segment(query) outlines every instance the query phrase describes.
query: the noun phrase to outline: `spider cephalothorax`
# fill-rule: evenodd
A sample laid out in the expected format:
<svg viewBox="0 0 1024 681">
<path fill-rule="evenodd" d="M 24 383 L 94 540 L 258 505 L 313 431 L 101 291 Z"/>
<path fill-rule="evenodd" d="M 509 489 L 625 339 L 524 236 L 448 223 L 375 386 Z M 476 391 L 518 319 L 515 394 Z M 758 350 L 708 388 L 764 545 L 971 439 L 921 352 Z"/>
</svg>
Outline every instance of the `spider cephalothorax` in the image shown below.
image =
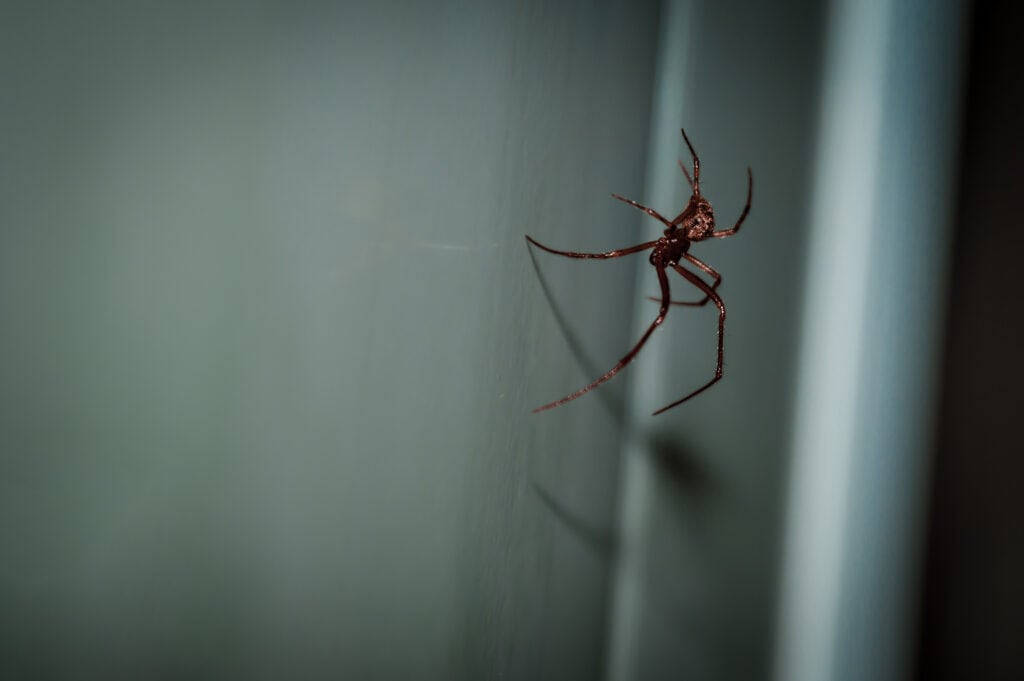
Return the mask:
<svg viewBox="0 0 1024 681">
<path fill-rule="evenodd" d="M 698 241 L 706 239 L 714 234 L 715 220 L 711 203 L 702 197 L 692 196 L 687 209 L 680 215 L 683 219 L 679 225 L 688 241 Z"/>
<path fill-rule="evenodd" d="M 688 252 L 692 242 L 713 238 L 728 237 L 737 232 L 750 210 L 752 195 L 752 172 L 748 167 L 748 190 L 746 204 L 735 225 L 731 229 L 715 232 L 715 220 L 711 204 L 700 193 L 700 161 L 683 129 L 682 134 L 693 159 L 693 177 L 689 174 L 685 166 L 679 164 L 692 191 L 691 196 L 682 212 L 671 222 L 655 211 L 632 200 L 613 194 L 614 198 L 638 208 L 665 225 L 664 235 L 658 239 L 627 248 L 601 253 L 582 253 L 556 250 L 543 245 L 526 235 L 528 242 L 547 252 L 572 258 L 595 259 L 615 258 L 651 249 L 650 262 L 655 268 L 661 290 L 659 314 L 633 348 L 610 370 L 587 386 L 558 400 L 533 410 L 537 412 L 556 407 L 579 397 L 611 378 L 634 358 L 653 332 L 664 320 L 670 305 L 703 306 L 710 300 L 714 302 L 719 311 L 716 375 L 701 387 L 655 412 L 659 414 L 686 401 L 707 389 L 722 378 L 725 305 L 716 290 L 723 279 L 717 271 Z M 705 295 L 700 301 L 680 302 L 670 300 L 669 282 L 666 271 L 670 267 Z M 710 285 L 696 274 L 678 264 L 684 260 L 714 279 Z"/>
</svg>

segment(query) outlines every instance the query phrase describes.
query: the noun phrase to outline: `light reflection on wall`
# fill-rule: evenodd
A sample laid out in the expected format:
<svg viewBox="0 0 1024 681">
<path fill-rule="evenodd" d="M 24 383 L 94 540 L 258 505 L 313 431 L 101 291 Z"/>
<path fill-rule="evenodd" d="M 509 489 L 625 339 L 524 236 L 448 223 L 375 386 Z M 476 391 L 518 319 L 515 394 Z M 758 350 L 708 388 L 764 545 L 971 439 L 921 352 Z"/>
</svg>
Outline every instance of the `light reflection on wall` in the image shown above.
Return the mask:
<svg viewBox="0 0 1024 681">
<path fill-rule="evenodd" d="M 963 2 L 879 2 L 833 3 L 830 23 L 809 260 L 795 419 L 789 508 L 775 677 L 781 681 L 906 678 L 911 671 L 919 553 L 922 539 L 921 510 L 935 392 L 956 154 L 955 135 L 959 100 Z"/>
</svg>

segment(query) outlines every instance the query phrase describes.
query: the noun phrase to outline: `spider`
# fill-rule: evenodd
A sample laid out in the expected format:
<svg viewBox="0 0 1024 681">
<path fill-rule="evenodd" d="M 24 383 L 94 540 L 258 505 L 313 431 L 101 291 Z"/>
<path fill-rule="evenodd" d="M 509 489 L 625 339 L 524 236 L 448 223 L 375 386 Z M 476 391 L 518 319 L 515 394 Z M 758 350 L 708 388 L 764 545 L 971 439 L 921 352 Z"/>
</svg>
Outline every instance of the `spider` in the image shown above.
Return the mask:
<svg viewBox="0 0 1024 681">
<path fill-rule="evenodd" d="M 659 314 L 634 346 L 606 373 L 588 385 L 560 399 L 534 409 L 535 413 L 558 407 L 583 395 L 610 379 L 634 359 L 654 331 L 664 320 L 670 305 L 700 307 L 712 300 L 719 310 L 717 345 L 717 361 L 714 378 L 694 391 L 654 412 L 655 416 L 681 404 L 701 393 L 720 380 L 723 374 L 723 341 L 726 312 L 725 305 L 716 291 L 722 280 L 721 275 L 714 269 L 688 252 L 692 242 L 713 238 L 724 238 L 737 233 L 750 210 L 752 195 L 752 170 L 747 167 L 748 187 L 746 203 L 739 218 L 731 229 L 716 232 L 714 214 L 710 202 L 702 196 L 700 189 L 700 160 L 683 128 L 682 134 L 693 160 L 693 178 L 680 160 L 679 165 L 692 191 L 686 206 L 674 219 L 669 220 L 650 208 L 613 193 L 614 198 L 637 208 L 665 225 L 664 234 L 660 238 L 627 248 L 601 253 L 585 253 L 557 250 L 543 245 L 527 235 L 526 239 L 531 244 L 547 252 L 571 258 L 586 259 L 605 259 L 616 258 L 652 249 L 649 259 L 656 271 L 661 291 Z M 666 271 L 670 267 L 703 293 L 703 298 L 697 301 L 685 302 L 671 300 L 669 282 Z M 714 279 L 711 285 L 681 265 L 683 260 Z"/>
</svg>

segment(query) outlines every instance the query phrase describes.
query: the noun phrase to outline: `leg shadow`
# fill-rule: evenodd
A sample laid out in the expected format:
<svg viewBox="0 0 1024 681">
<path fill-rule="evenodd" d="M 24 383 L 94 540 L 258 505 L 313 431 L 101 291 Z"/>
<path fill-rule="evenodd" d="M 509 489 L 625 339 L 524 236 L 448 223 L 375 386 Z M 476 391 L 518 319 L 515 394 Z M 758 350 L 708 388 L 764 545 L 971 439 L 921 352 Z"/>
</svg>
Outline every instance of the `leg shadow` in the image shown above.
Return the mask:
<svg viewBox="0 0 1024 681">
<path fill-rule="evenodd" d="M 541 288 L 558 325 L 570 348 L 572 354 L 586 375 L 596 378 L 604 374 L 607 368 L 601 369 L 597 362 L 586 352 L 580 336 L 573 331 L 563 310 L 556 302 L 548 282 L 539 265 L 533 248 L 528 244 L 528 250 L 534 270 Z M 606 385 L 587 393 L 593 395 L 599 400 L 617 424 L 622 425 L 625 420 L 625 401 L 621 390 L 608 390 Z M 565 392 L 572 392 L 573 388 Z"/>
<path fill-rule="evenodd" d="M 611 559 L 617 551 L 617 543 L 613 530 L 601 528 L 590 523 L 571 511 L 548 492 L 545 488 L 535 481 L 531 481 L 531 485 L 544 506 L 560 521 L 567 527 L 569 531 L 600 556 L 605 559 Z"/>
</svg>

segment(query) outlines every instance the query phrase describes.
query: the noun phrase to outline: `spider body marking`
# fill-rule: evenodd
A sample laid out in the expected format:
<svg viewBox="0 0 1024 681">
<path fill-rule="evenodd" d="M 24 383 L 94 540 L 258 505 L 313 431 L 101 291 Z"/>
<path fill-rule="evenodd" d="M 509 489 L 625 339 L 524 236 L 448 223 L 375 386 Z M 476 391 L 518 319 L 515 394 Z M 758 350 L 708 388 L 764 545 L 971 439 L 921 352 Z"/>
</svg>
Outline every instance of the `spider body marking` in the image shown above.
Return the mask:
<svg viewBox="0 0 1024 681">
<path fill-rule="evenodd" d="M 660 302 L 659 314 L 631 350 L 610 370 L 588 385 L 560 399 L 534 409 L 535 413 L 559 406 L 577 398 L 610 379 L 631 361 L 645 344 L 653 332 L 664 320 L 671 305 L 702 306 L 712 300 L 719 310 L 717 360 L 714 377 L 698 389 L 654 412 L 656 415 L 681 404 L 701 393 L 721 379 L 723 374 L 725 305 L 716 291 L 723 278 L 717 271 L 689 253 L 690 245 L 694 242 L 712 238 L 723 238 L 736 234 L 749 213 L 752 199 L 752 172 L 748 166 L 748 189 L 746 203 L 738 220 L 731 229 L 716 232 L 713 208 L 700 191 L 700 160 L 683 129 L 682 134 L 693 159 L 693 173 L 692 177 L 680 161 L 679 165 L 691 189 L 691 195 L 684 209 L 672 220 L 668 220 L 655 211 L 630 199 L 614 194 L 614 198 L 641 210 L 665 225 L 663 235 L 656 240 L 604 253 L 584 253 L 558 250 L 543 245 L 526 235 L 528 243 L 553 254 L 580 259 L 607 259 L 620 257 L 650 249 L 649 261 L 655 268 L 661 290 L 661 298 L 652 298 Z M 692 302 L 672 301 L 667 273 L 669 267 L 704 294 L 701 300 Z M 688 263 L 713 279 L 710 285 L 695 273 L 682 266 L 682 262 Z"/>
</svg>

